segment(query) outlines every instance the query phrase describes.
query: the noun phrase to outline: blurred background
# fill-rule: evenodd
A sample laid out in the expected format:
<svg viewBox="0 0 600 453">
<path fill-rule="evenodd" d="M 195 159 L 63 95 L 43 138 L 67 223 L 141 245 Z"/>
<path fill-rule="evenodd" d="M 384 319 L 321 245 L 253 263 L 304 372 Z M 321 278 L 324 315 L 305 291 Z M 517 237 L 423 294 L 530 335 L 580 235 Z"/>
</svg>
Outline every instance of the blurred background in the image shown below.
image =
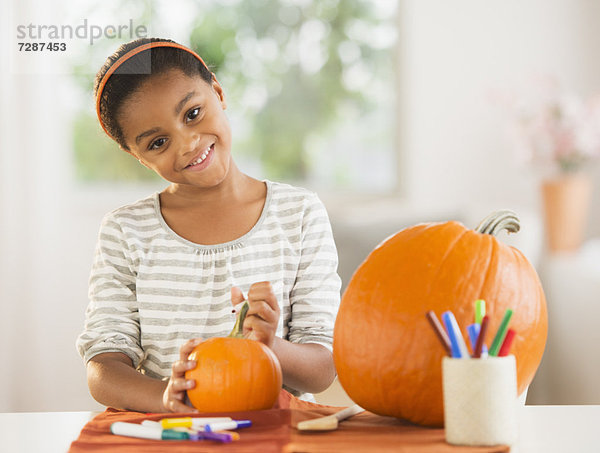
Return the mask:
<svg viewBox="0 0 600 453">
<path fill-rule="evenodd" d="M 455 219 L 472 228 L 493 209 L 509 208 L 520 214 L 522 232 L 501 239 L 519 248 L 537 268 L 546 293 L 549 312 L 549 337 L 544 359 L 527 397 L 530 404 L 600 404 L 600 356 L 594 346 L 600 343 L 600 330 L 594 325 L 600 313 L 600 173 L 596 160 L 600 149 L 600 2 L 585 0 L 476 1 L 392 0 L 215 0 L 182 1 L 70 0 L 2 0 L 0 16 L 2 66 L 0 70 L 0 353 L 0 412 L 93 410 L 101 408 L 88 394 L 84 366 L 75 349 L 75 339 L 82 329 L 87 301 L 87 283 L 100 220 L 106 212 L 162 189 L 166 185 L 109 140 L 97 124 L 92 95 L 93 75 L 120 43 L 146 36 L 168 37 L 193 48 L 204 57 L 225 90 L 234 138 L 233 154 L 240 167 L 250 175 L 304 186 L 318 192 L 329 211 L 340 258 L 339 269 L 344 285 L 371 249 L 391 234 L 414 223 Z M 318 398 L 328 404 L 346 404 L 344 392 L 336 385 Z M 35 43 L 53 43 L 52 51 L 32 48 Z"/>
</svg>

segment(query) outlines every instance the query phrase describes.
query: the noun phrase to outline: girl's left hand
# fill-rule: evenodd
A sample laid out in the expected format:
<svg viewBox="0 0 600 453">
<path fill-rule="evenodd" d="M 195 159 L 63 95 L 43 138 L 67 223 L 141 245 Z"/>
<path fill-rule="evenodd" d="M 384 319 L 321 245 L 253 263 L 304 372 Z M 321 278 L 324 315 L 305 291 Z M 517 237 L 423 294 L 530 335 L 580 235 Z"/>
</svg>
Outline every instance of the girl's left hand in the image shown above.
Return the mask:
<svg viewBox="0 0 600 453">
<path fill-rule="evenodd" d="M 277 299 L 272 290 L 271 283 L 266 281 L 252 284 L 248 293 L 248 300 L 249 308 L 243 326 L 243 333 L 248 338 L 256 340 L 261 342 L 270 348 L 272 348 L 275 335 L 280 315 L 280 311 Z M 234 306 L 242 300 L 237 300 L 242 293 L 237 287 L 232 290 L 232 302 Z"/>
</svg>

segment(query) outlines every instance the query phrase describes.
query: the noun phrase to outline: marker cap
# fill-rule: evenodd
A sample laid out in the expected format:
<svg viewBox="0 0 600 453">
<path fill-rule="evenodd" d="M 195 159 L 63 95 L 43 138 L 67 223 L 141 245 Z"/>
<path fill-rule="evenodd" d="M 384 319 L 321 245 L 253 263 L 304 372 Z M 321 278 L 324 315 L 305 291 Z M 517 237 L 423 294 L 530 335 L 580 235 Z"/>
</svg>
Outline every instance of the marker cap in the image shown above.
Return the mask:
<svg viewBox="0 0 600 453">
<path fill-rule="evenodd" d="M 162 436 L 160 437 L 164 440 L 187 440 L 191 437 L 190 436 L 187 432 L 182 432 L 170 429 L 166 429 L 162 431 Z"/>
</svg>

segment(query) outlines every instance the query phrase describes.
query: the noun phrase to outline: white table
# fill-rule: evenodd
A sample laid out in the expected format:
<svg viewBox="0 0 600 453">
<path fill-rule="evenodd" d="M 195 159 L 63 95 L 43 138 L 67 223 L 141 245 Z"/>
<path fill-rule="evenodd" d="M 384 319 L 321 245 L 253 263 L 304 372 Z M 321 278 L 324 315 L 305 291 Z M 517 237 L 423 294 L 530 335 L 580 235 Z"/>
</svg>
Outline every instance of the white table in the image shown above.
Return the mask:
<svg viewBox="0 0 600 453">
<path fill-rule="evenodd" d="M 511 450 L 516 453 L 550 453 L 554 452 L 583 453 L 600 452 L 600 437 L 598 433 L 600 426 L 600 405 L 588 406 L 524 406 L 520 414 L 520 443 Z M 97 413 L 93 412 L 48 412 L 46 413 L 0 413 L 0 451 L 15 453 L 63 453 L 67 451 L 72 441 L 76 439 L 82 427 Z"/>
<path fill-rule="evenodd" d="M 44 453 L 63 453 L 67 451 L 72 441 L 78 437 L 80 431 L 87 422 L 99 412 L 39 412 L 31 413 L 23 412 L 21 413 L 0 413 L 0 452 L 29 453 L 39 452 Z"/>
</svg>

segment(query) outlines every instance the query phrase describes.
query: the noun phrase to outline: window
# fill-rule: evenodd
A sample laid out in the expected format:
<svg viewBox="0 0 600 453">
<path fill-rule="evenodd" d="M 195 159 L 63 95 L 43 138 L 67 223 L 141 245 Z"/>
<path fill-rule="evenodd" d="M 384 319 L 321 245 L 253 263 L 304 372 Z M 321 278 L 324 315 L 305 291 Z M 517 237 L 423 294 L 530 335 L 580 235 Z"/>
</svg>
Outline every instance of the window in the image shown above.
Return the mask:
<svg viewBox="0 0 600 453">
<path fill-rule="evenodd" d="M 199 53 L 215 73 L 226 93 L 234 143 L 232 151 L 240 168 L 255 177 L 286 181 L 321 189 L 348 190 L 377 193 L 392 190 L 396 184 L 396 159 L 394 149 L 394 59 L 396 2 L 384 0 L 213 0 L 183 4 L 174 11 L 171 2 L 148 2 L 142 14 L 150 19 L 150 36 L 168 37 L 190 46 Z M 158 178 L 102 134 L 89 100 L 93 75 L 118 44 L 115 40 L 105 40 L 94 49 L 94 57 L 77 66 L 82 88 L 88 92 L 87 102 L 83 102 L 74 122 L 73 134 L 77 179 L 86 182 Z"/>
</svg>

